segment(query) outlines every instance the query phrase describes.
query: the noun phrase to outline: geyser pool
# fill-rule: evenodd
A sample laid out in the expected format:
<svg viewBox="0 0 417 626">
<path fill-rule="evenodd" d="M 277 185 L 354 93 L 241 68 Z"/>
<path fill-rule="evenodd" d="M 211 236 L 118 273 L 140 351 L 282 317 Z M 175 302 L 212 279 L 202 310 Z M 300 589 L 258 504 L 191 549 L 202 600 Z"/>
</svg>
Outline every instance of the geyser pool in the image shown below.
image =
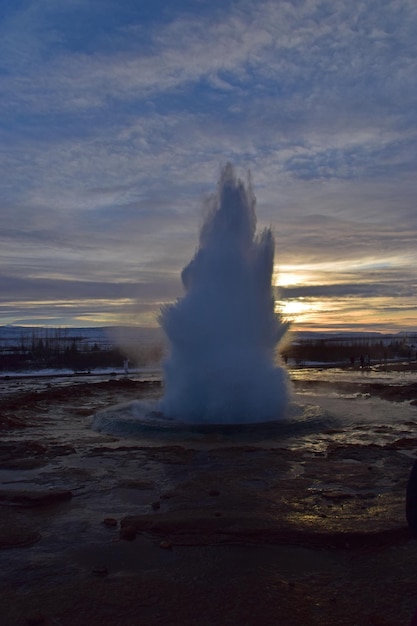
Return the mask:
<svg viewBox="0 0 417 626">
<path fill-rule="evenodd" d="M 160 404 L 160 410 L 168 418 L 184 422 L 226 424 L 264 422 L 280 419 L 284 416 L 288 401 L 287 375 L 285 369 L 276 364 L 276 348 L 288 328 L 276 313 L 272 282 L 274 255 L 274 239 L 270 228 L 256 235 L 255 197 L 250 182 L 245 185 L 236 175 L 232 166 L 228 164 L 222 169 L 217 191 L 209 200 L 207 216 L 200 233 L 198 251 L 181 273 L 185 295 L 174 303 L 162 307 L 160 321 L 170 343 L 170 354 L 164 364 L 165 392 Z"/>
</svg>

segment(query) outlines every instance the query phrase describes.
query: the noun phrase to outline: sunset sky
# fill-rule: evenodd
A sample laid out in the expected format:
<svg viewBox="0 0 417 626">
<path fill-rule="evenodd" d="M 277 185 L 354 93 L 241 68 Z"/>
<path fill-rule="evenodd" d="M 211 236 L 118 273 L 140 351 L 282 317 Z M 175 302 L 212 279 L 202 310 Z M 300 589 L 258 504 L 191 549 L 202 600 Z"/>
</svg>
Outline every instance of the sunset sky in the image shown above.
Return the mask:
<svg viewBox="0 0 417 626">
<path fill-rule="evenodd" d="M 173 2 L 158 0 L 0 0 L 0 169 L 0 324 L 71 326 L 139 324 L 156 325 L 160 305 L 182 295 L 180 272 L 196 251 L 205 198 L 215 190 L 221 166 L 230 161 L 244 180 L 250 169 L 257 202 L 258 226 L 272 226 L 276 241 L 277 308 L 299 330 L 374 330 L 388 332 L 417 330 L 416 268 L 417 264 L 417 3 L 413 0 L 180 0 Z"/>
</svg>

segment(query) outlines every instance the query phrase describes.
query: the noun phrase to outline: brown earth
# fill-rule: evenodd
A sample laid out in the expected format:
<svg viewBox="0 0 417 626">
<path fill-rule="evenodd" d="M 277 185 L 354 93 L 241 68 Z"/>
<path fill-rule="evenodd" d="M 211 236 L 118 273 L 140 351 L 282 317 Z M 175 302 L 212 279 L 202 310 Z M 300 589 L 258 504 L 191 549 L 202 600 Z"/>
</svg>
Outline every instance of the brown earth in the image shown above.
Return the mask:
<svg viewBox="0 0 417 626">
<path fill-rule="evenodd" d="M 417 604 L 417 542 L 409 535 L 404 516 L 405 485 L 417 450 L 417 421 L 407 425 L 407 432 L 378 444 L 340 443 L 337 433 L 321 431 L 325 448 L 277 446 L 226 439 L 215 433 L 172 441 L 164 439 L 148 443 L 125 441 L 90 431 L 89 416 L 99 409 L 142 396 L 154 396 L 156 387 L 122 379 L 10 396 L 0 401 L 0 475 L 3 481 L 0 490 L 0 623 L 5 626 L 31 624 L 93 626 L 168 625 L 172 626 L 273 625 L 361 625 L 398 626 L 408 623 Z M 393 392 L 368 383 L 365 391 L 394 401 L 417 400 L 415 384 Z"/>
</svg>

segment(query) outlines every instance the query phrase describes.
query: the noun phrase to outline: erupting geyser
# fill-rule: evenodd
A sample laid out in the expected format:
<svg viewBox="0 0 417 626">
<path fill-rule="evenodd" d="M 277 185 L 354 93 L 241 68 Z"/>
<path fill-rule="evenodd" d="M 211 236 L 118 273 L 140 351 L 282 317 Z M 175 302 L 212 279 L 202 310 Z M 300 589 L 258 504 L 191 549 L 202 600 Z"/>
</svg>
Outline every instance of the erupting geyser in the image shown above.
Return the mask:
<svg viewBox="0 0 417 626">
<path fill-rule="evenodd" d="M 276 349 L 288 327 L 275 312 L 272 282 L 274 251 L 274 238 L 269 228 L 256 237 L 255 199 L 250 183 L 246 185 L 236 177 L 233 167 L 229 164 L 222 170 L 217 192 L 210 200 L 209 212 L 200 234 L 199 248 L 190 263 L 182 271 L 182 281 L 186 292 L 183 298 L 162 308 L 160 322 L 171 344 L 171 353 L 164 365 L 165 381 L 165 394 L 161 401 L 161 410 L 166 417 L 192 423 L 246 423 L 271 421 L 284 417 L 288 396 L 286 370 L 276 365 Z"/>
</svg>

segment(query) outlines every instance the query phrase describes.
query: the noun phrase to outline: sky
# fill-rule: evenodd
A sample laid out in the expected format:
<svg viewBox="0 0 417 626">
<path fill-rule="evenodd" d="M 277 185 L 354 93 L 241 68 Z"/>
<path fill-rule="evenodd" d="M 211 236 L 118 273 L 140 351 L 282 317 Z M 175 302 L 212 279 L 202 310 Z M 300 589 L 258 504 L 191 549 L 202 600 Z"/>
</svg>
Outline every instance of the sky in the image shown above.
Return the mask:
<svg viewBox="0 0 417 626">
<path fill-rule="evenodd" d="M 177 0 L 173 2 L 153 0 L 0 0 L 0 324 L 68 326 L 126 325 L 156 326 L 160 306 L 183 295 L 180 273 L 195 253 L 207 196 L 215 191 L 221 167 L 231 161 L 242 180 L 250 173 L 257 201 L 258 228 L 271 227 L 275 237 L 276 308 L 297 330 L 409 332 L 417 330 L 416 264 L 417 260 L 417 3 L 413 0 Z"/>
</svg>

